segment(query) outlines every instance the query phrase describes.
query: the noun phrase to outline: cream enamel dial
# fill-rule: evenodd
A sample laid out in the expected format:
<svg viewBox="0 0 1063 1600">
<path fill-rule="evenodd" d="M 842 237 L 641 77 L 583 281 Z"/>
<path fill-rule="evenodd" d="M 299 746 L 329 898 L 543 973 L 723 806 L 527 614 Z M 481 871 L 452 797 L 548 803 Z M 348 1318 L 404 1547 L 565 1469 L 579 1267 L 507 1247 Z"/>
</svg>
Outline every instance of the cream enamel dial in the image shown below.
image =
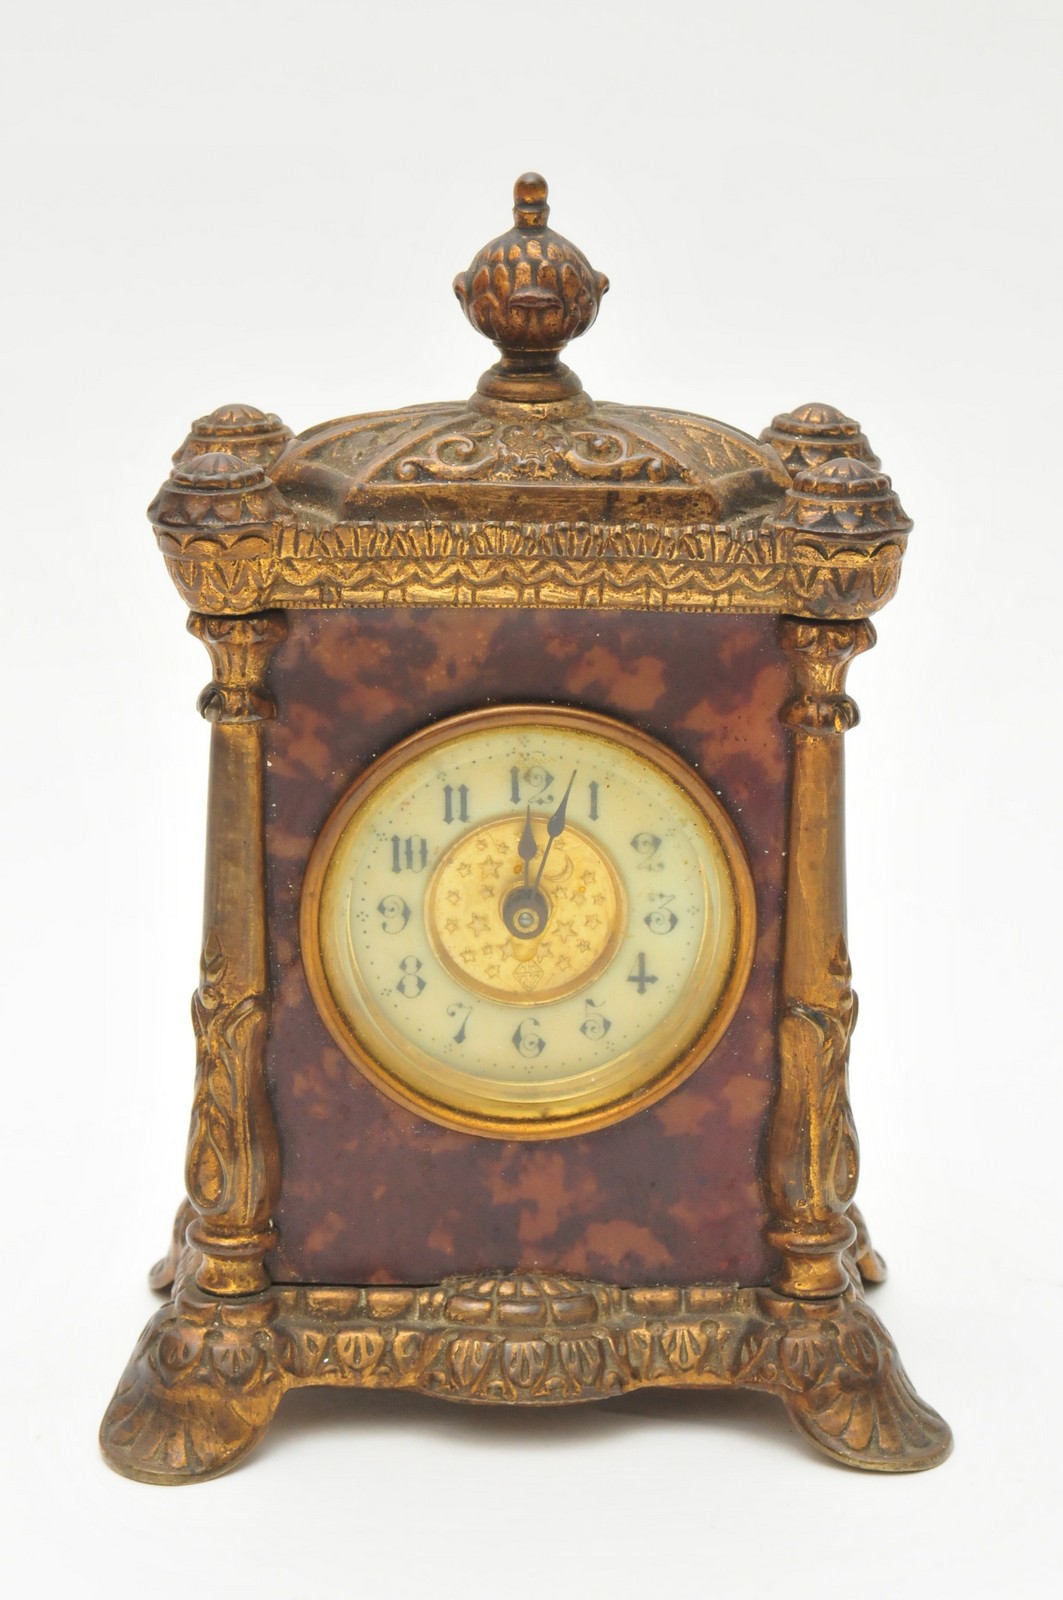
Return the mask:
<svg viewBox="0 0 1063 1600">
<path fill-rule="evenodd" d="M 431 726 L 388 753 L 344 797 L 315 846 L 303 891 L 303 958 L 318 1008 L 347 1057 L 386 1092 L 435 1120 L 491 1136 L 548 1138 L 573 1133 L 625 1116 L 657 1098 L 702 1061 L 730 1021 L 748 975 L 754 936 L 752 882 L 738 836 L 715 796 L 672 752 L 639 732 L 604 717 L 555 707 L 506 707 L 476 712 Z"/>
</svg>

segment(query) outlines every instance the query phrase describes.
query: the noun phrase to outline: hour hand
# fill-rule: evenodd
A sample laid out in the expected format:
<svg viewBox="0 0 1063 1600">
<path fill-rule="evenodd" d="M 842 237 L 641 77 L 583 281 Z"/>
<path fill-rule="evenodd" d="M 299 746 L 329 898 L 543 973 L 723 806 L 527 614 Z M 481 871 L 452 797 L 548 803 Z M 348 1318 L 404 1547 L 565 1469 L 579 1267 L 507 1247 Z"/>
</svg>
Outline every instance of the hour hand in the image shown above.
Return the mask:
<svg viewBox="0 0 1063 1600">
<path fill-rule="evenodd" d="M 505 895 L 501 908 L 503 921 L 508 931 L 518 940 L 531 940 L 539 937 L 545 928 L 549 913 L 549 904 L 538 886 L 539 876 L 533 886 L 530 882 L 530 864 L 538 853 L 531 818 L 530 803 L 527 808 L 524 825 L 518 845 L 518 853 L 524 864 L 523 884 L 513 888 Z M 547 843 L 544 861 L 552 843 L 552 834 Z"/>
</svg>

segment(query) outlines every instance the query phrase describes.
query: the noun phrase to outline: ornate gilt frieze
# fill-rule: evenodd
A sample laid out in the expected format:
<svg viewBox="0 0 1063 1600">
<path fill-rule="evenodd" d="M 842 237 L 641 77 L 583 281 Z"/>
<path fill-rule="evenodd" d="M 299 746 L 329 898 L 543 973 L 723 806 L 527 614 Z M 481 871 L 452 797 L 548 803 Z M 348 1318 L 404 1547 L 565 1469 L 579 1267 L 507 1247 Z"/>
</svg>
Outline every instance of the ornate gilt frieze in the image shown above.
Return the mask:
<svg viewBox="0 0 1063 1600">
<path fill-rule="evenodd" d="M 173 581 L 189 607 L 199 612 L 234 613 L 264 609 L 417 606 L 520 607 L 792 613 L 818 617 L 860 618 L 878 610 L 896 591 L 906 539 L 904 532 L 870 540 L 828 540 L 796 535 L 789 530 L 739 534 L 728 528 L 587 523 L 367 522 L 325 528 L 280 521 L 268 535 L 261 530 L 156 527 L 158 540 Z"/>
</svg>

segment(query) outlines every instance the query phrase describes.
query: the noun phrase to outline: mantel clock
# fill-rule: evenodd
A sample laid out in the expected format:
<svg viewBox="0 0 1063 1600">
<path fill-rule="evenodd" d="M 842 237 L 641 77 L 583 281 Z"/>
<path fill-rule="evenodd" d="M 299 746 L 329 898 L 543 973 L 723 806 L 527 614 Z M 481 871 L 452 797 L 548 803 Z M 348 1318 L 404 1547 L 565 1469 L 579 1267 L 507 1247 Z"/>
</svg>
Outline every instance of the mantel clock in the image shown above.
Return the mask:
<svg viewBox="0 0 1063 1600">
<path fill-rule="evenodd" d="M 855 1207 L 857 1144 L 846 1091 L 855 1009 L 845 931 L 841 746 L 858 713 L 844 686 L 850 660 L 875 642 L 869 616 L 894 594 L 910 523 L 857 422 L 820 403 L 779 415 L 759 438 L 682 411 L 594 402 L 559 355 L 594 322 L 608 281 L 548 223 L 546 183 L 530 173 L 516 183 L 513 228 L 485 247 L 453 285 L 467 317 L 501 352 L 468 400 L 348 417 L 294 436 L 273 413 L 227 405 L 194 423 L 149 513 L 168 568 L 213 665 L 198 707 L 212 728 L 202 977 L 192 1004 L 197 1063 L 184 1203 L 154 1284 L 171 1295 L 148 1325 L 106 1414 L 101 1437 L 108 1462 L 133 1478 L 169 1484 L 219 1474 L 250 1450 L 290 1386 L 396 1387 L 474 1403 L 549 1404 L 598 1399 L 648 1385 L 757 1388 L 781 1397 L 798 1428 L 839 1461 L 886 1472 L 929 1468 L 949 1451 L 949 1428 L 916 1394 L 862 1288 L 884 1272 Z"/>
</svg>

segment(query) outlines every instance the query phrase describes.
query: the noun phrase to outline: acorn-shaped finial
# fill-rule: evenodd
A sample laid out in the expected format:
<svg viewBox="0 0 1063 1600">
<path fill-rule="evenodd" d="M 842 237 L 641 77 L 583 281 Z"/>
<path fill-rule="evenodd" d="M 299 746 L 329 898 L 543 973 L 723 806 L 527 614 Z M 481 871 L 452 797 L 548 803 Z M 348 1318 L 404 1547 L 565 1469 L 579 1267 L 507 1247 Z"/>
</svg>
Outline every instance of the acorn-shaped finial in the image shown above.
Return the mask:
<svg viewBox="0 0 1063 1600">
<path fill-rule="evenodd" d="M 529 172 L 518 178 L 514 187 L 513 229 L 487 244 L 454 280 L 454 289 L 471 324 L 498 344 L 503 359 L 479 380 L 479 392 L 494 398 L 539 402 L 562 399 L 580 392 L 580 382 L 558 359 L 561 349 L 593 324 L 609 280 L 593 269 L 581 251 L 548 226 L 547 184 L 539 174 Z"/>
</svg>

